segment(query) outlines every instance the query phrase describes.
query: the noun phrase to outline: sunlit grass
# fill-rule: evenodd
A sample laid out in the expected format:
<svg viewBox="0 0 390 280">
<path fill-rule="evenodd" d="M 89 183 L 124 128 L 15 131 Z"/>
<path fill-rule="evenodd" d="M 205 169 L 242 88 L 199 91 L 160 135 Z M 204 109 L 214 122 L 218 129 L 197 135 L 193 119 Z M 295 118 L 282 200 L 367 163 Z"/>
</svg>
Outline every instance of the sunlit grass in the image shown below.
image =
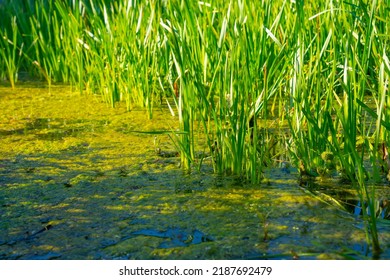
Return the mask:
<svg viewBox="0 0 390 280">
<path fill-rule="evenodd" d="M 216 173 L 237 175 L 252 182 L 260 182 L 263 178 L 263 169 L 281 159 L 290 161 L 299 170 L 301 178 L 327 176 L 336 169 L 356 187 L 363 201 L 368 201 L 368 211 L 364 211 L 367 222 L 367 236 L 372 242 L 374 251 L 380 251 L 375 225 L 374 194 L 369 188 L 367 180 L 381 181 L 390 170 L 390 160 L 388 154 L 390 121 L 388 89 L 390 72 L 389 51 L 389 37 L 390 7 L 388 1 L 381 0 L 364 2 L 360 0 L 319 2 L 298 0 L 258 1 L 241 0 L 221 1 L 123 1 L 86 0 L 52 1 L 38 0 L 31 4 L 11 0 L 0 6 L 0 15 L 4 22 L 0 27 L 0 77 L 7 79 L 12 87 L 17 86 L 18 71 L 25 71 L 35 78 L 44 78 L 48 83 L 63 82 L 77 85 L 80 91 L 99 95 L 112 106 L 124 100 L 129 111 L 138 106 L 146 108 L 151 119 L 154 106 L 168 103 L 171 115 L 176 115 L 180 130 L 170 132 L 171 137 L 180 153 L 182 166 L 187 171 L 205 161 L 196 157 L 197 136 L 200 132 L 205 138 L 208 157 Z M 288 124 L 288 133 L 277 135 L 276 131 L 284 125 L 286 120 Z M 284 151 L 269 152 L 276 147 Z"/>
</svg>

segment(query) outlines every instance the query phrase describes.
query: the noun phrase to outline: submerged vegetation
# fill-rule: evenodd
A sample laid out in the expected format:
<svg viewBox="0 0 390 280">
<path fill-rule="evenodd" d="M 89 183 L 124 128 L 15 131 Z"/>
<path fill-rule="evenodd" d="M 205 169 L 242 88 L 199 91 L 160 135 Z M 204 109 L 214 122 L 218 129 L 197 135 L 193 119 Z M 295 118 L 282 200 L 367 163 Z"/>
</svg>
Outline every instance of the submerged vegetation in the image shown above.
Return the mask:
<svg viewBox="0 0 390 280">
<path fill-rule="evenodd" d="M 49 85 L 58 82 L 76 85 L 81 92 L 99 95 L 113 107 L 122 100 L 129 111 L 140 106 L 146 108 L 151 119 L 154 107 L 167 104 L 171 114 L 178 116 L 178 130 L 167 131 L 179 151 L 183 168 L 190 170 L 193 165 L 200 166 L 208 157 L 216 173 L 237 175 L 252 182 L 263 180 L 265 167 L 272 164 L 283 166 L 288 162 L 298 168 L 302 185 L 314 178 L 337 175 L 357 189 L 361 200 L 368 206 L 362 208 L 366 223 L 366 233 L 375 255 L 381 252 L 376 227 L 375 185 L 389 177 L 390 160 L 388 155 L 390 120 L 389 78 L 390 74 L 389 45 L 390 3 L 384 0 L 318 1 L 289 0 L 267 1 L 231 0 L 191 1 L 177 0 L 143 1 L 68 0 L 56 1 L 38 0 L 33 1 L 4 1 L 0 6 L 1 25 L 0 30 L 0 77 L 9 81 L 11 87 L 15 88 L 22 75 L 46 80 Z M 197 150 L 200 142 L 207 149 L 200 157 Z"/>
</svg>

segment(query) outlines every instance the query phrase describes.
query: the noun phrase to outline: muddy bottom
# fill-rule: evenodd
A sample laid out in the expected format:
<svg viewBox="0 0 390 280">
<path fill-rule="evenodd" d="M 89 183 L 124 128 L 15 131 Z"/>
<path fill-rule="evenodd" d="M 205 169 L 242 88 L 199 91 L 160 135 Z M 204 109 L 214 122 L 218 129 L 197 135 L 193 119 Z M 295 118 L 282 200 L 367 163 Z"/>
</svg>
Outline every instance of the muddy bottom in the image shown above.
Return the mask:
<svg viewBox="0 0 390 280">
<path fill-rule="evenodd" d="M 364 225 L 354 190 L 332 178 L 300 186 L 294 169 L 285 170 L 276 164 L 265 171 L 265 180 L 258 185 L 244 184 L 240 178 L 213 175 L 209 162 L 205 158 L 200 169 L 186 175 L 179 166 L 180 161 L 168 136 L 163 134 L 140 134 L 132 131 L 158 131 L 175 129 L 178 117 L 171 117 L 168 112 L 155 109 L 153 119 L 149 120 L 145 111 L 134 110 L 128 113 L 122 105 L 111 109 L 97 97 L 81 95 L 64 86 L 54 86 L 50 89 L 26 84 L 15 90 L 0 86 L 0 259 L 326 259 L 371 258 L 371 251 L 365 237 Z M 378 223 L 380 241 L 383 251 L 379 258 L 390 259 L 390 225 L 384 217 Z M 390 197 L 388 187 L 381 185 L 378 200 Z"/>
</svg>

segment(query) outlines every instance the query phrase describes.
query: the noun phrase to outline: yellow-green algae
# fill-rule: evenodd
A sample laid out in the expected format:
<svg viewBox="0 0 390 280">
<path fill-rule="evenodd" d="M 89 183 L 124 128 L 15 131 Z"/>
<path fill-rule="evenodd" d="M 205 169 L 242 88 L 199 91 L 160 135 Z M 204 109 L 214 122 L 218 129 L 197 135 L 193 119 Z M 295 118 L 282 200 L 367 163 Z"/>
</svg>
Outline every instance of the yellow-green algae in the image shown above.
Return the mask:
<svg viewBox="0 0 390 280">
<path fill-rule="evenodd" d="M 0 194 L 0 259 L 23 259 L 46 258 L 75 259 L 185 259 L 307 258 L 334 259 L 351 257 L 364 258 L 365 238 L 361 219 L 341 210 L 337 206 L 323 203 L 299 187 L 294 173 L 283 173 L 275 169 L 268 170 L 264 184 L 246 185 L 238 178 L 212 175 L 207 162 L 200 170 L 186 175 L 179 167 L 179 158 L 161 158 L 156 154 L 155 135 L 133 133 L 132 131 L 159 131 L 176 129 L 177 119 L 158 109 L 154 110 L 154 118 L 149 120 L 146 112 L 139 110 L 128 111 L 120 104 L 115 108 L 110 108 L 97 97 L 83 95 L 67 86 L 38 87 L 34 84 L 27 84 L 16 90 L 0 87 L 0 173 L 1 177 Z M 131 234 L 137 230 L 150 229 L 164 231 L 170 228 L 180 228 L 187 231 L 200 230 L 214 240 L 184 247 L 159 248 L 162 238 Z M 384 223 L 380 234 L 385 258 L 389 258 L 389 242 L 388 226 Z M 159 149 L 170 151 L 174 148 L 167 135 L 158 134 Z M 45 227 L 49 229 L 33 235 Z"/>
</svg>

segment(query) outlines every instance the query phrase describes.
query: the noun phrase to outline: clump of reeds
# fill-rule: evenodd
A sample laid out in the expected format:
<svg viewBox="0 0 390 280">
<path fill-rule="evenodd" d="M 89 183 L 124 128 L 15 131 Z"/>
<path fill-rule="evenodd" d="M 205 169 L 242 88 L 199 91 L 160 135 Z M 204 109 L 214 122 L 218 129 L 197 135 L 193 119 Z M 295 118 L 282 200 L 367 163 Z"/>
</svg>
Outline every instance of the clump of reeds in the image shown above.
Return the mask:
<svg viewBox="0 0 390 280">
<path fill-rule="evenodd" d="M 275 153 L 287 155 L 303 177 L 325 176 L 335 168 L 356 187 L 362 200 L 367 201 L 370 210 L 366 211 L 367 231 L 375 252 L 380 250 L 373 207 L 374 189 L 367 186 L 367 179 L 381 180 L 383 173 L 389 173 L 388 147 L 390 143 L 389 102 L 388 92 L 390 71 L 389 52 L 390 3 L 382 0 L 365 2 L 360 0 L 342 1 L 251 1 L 247 0 L 213 1 L 127 1 L 81 0 L 55 1 L 37 0 L 33 1 L 8 1 L 0 7 L 0 15 L 4 23 L 0 27 L 0 76 L 8 79 L 12 87 L 16 85 L 18 71 L 22 69 L 34 77 L 46 79 L 48 83 L 63 82 L 79 85 L 79 90 L 101 95 L 104 100 L 114 106 L 116 102 L 125 101 L 129 110 L 136 106 L 146 107 L 151 118 L 153 107 L 167 101 L 171 114 L 178 115 L 179 131 L 172 132 L 171 136 L 180 152 L 182 165 L 188 171 L 196 160 L 197 134 L 204 135 L 214 170 L 221 174 L 233 174 L 258 183 L 262 178 L 262 170 L 273 161 L 274 139 L 285 139 L 276 146 L 284 149 Z M 284 129 L 287 121 L 288 132 L 280 137 L 275 136 L 276 131 Z M 365 162 L 371 163 L 371 168 L 367 170 Z"/>
</svg>

